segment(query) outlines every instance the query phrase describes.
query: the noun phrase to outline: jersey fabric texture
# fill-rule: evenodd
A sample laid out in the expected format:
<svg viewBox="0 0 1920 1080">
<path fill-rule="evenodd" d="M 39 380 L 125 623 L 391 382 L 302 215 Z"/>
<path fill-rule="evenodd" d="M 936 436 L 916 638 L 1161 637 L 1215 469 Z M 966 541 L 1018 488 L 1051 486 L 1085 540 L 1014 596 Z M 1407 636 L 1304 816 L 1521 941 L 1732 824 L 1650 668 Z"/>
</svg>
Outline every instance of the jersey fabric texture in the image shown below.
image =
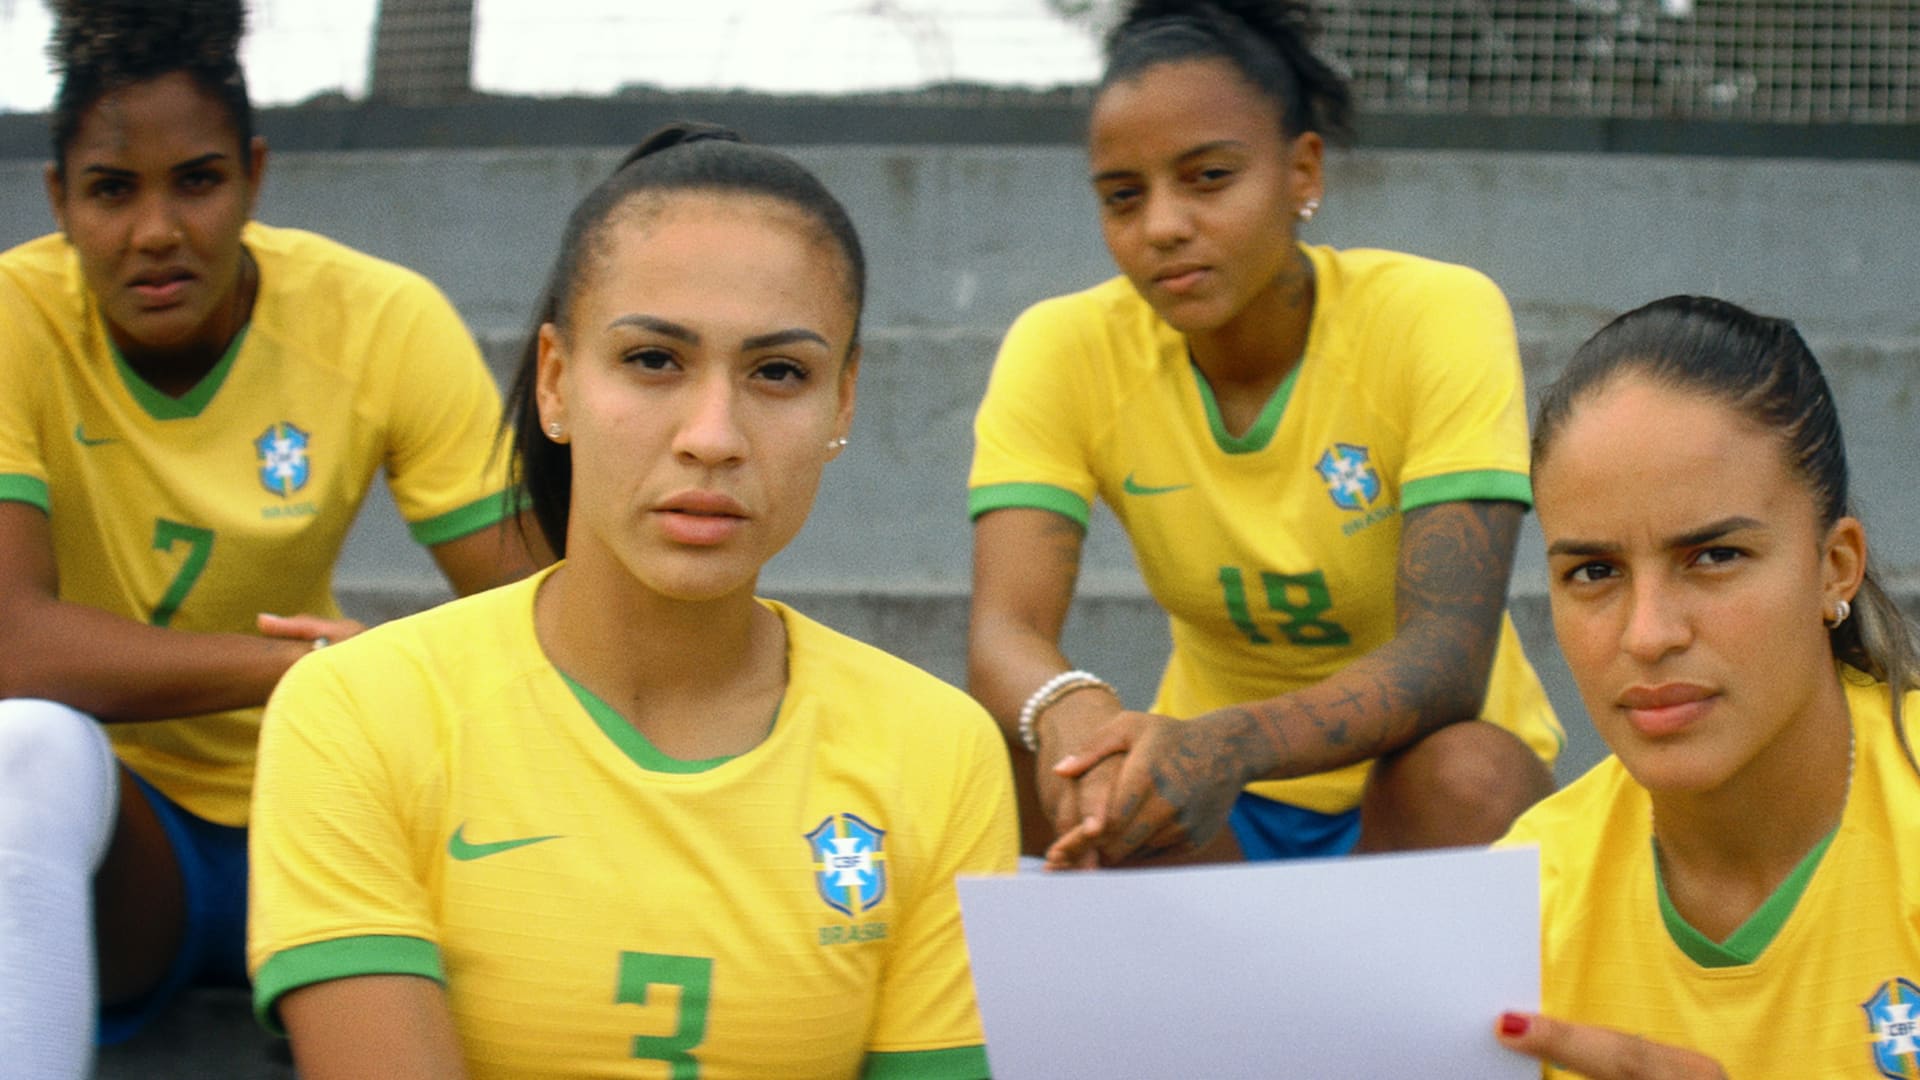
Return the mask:
<svg viewBox="0 0 1920 1080">
<path fill-rule="evenodd" d="M 337 615 L 330 573 L 367 487 L 382 467 L 415 539 L 432 546 L 499 521 L 507 512 L 505 455 L 493 452 L 500 397 L 471 337 L 446 299 L 423 277 L 312 234 L 252 223 L 242 239 L 260 269 L 259 290 L 249 325 L 221 363 L 182 398 L 160 394 L 128 367 L 111 344 L 70 244 L 55 234 L 0 254 L 0 499 L 31 503 L 49 514 L 62 598 L 177 630 L 253 632 L 257 613 Z M 258 708 L 148 723 L 110 725 L 110 735 L 123 762 L 195 815 L 226 826 L 245 824 L 259 717 Z"/>
<path fill-rule="evenodd" d="M 475 1080 L 532 1077 L 982 1077 L 987 1071 L 953 877 L 1013 870 L 1017 846 L 1009 767 L 996 727 L 970 698 L 915 668 L 767 601 L 787 627 L 789 684 L 768 738 L 741 756 L 694 763 L 664 757 L 619 716 L 573 686 L 544 656 L 533 629 L 533 599 L 546 574 L 373 630 L 299 662 L 269 704 L 254 825 L 250 947 L 257 1010 L 270 1025 L 279 996 L 313 982 L 374 973 L 408 973 L 441 980 Z"/>
<path fill-rule="evenodd" d="M 1849 669 L 1845 675 L 1855 741 L 1855 770 L 1840 824 L 1828 842 L 1724 945 L 1758 955 L 1741 962 L 1686 925 L 1675 912 L 1663 918 L 1647 794 L 1613 757 L 1522 816 L 1501 844 L 1539 844 L 1541 857 L 1543 1010 L 1573 1021 L 1601 1025 L 1706 1053 L 1741 1080 L 1801 1080 L 1808 1077 L 1920 1077 L 1920 782 L 1891 729 L 1889 688 Z M 1920 692 L 1906 694 L 1903 719 L 1911 737 L 1920 708 Z"/>
<path fill-rule="evenodd" d="M 1125 528 L 1148 586 L 1170 618 L 1173 647 L 1152 711 L 1183 718 L 1312 686 L 1390 640 L 1395 632 L 1395 582 L 1403 513 L 1429 504 L 1477 498 L 1530 503 L 1526 418 L 1516 337 L 1506 301 L 1493 282 L 1472 270 L 1394 252 L 1303 247 L 1315 271 L 1316 300 L 1305 352 L 1250 429 L 1236 437 L 1227 432 L 1208 384 L 1191 362 L 1184 336 L 1163 322 L 1124 278 L 1031 307 L 1008 332 L 977 419 L 969 508 L 973 517 L 1007 506 L 1053 510 L 1085 525 L 1093 498 L 1107 502 Z M 1505 617 L 1483 716 L 1517 734 L 1549 764 L 1564 740 L 1543 690 Z M 1369 762 L 1315 776 L 1255 783 L 1250 792 L 1323 813 L 1357 807 Z"/>
</svg>

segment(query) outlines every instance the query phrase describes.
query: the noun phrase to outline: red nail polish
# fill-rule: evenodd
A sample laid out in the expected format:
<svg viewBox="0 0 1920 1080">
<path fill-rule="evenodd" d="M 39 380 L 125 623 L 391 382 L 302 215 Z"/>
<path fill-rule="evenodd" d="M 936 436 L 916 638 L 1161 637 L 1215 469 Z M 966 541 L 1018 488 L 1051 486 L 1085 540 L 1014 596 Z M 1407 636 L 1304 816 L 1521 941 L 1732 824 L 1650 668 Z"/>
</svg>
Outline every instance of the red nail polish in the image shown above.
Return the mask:
<svg viewBox="0 0 1920 1080">
<path fill-rule="evenodd" d="M 1531 1020 L 1527 1015 L 1511 1012 L 1506 1012 L 1501 1015 L 1499 1023 L 1499 1031 L 1501 1035 L 1515 1038 L 1525 1035 L 1530 1028 Z"/>
</svg>

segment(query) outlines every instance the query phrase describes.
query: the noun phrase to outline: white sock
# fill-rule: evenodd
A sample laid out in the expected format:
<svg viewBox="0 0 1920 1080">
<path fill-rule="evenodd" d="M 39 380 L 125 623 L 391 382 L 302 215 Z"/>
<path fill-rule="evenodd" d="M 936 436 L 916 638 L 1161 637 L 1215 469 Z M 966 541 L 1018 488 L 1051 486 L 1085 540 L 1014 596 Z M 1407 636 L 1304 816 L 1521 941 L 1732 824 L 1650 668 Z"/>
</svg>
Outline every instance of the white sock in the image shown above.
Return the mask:
<svg viewBox="0 0 1920 1080">
<path fill-rule="evenodd" d="M 91 1073 L 97 1005 L 91 882 L 111 840 L 117 812 L 118 770 L 110 745 L 94 718 L 46 700 L 0 700 L 0 1075 L 81 1080 Z"/>
</svg>

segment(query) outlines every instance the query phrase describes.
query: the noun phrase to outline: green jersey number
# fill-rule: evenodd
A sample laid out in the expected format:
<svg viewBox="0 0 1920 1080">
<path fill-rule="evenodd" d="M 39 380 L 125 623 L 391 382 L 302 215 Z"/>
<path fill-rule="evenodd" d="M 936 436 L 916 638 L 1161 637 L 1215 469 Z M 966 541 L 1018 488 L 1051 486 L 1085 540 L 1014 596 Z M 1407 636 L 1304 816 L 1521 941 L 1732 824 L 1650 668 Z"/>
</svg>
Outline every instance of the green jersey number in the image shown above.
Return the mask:
<svg viewBox="0 0 1920 1080">
<path fill-rule="evenodd" d="M 1321 617 L 1333 605 L 1323 572 L 1315 570 L 1299 574 L 1284 574 L 1262 571 L 1259 575 L 1268 609 L 1283 617 L 1276 628 L 1291 644 L 1302 646 L 1342 646 L 1351 643 L 1350 633 L 1338 623 Z M 1238 567 L 1220 567 L 1219 578 L 1230 619 L 1252 644 L 1271 644 L 1272 640 L 1255 621 L 1249 606 L 1243 572 Z"/>
<path fill-rule="evenodd" d="M 178 542 L 187 542 L 188 550 L 180 569 L 150 617 L 151 625 L 166 628 L 207 566 L 215 534 L 210 530 L 180 523 L 161 518 L 157 519 L 152 549 L 169 553 Z"/>
<path fill-rule="evenodd" d="M 670 1036 L 633 1036 L 631 1047 L 631 1057 L 669 1063 L 671 1080 L 698 1080 L 701 1066 L 692 1053 L 704 1040 L 710 998 L 713 961 L 709 958 L 650 953 L 622 952 L 620 956 L 616 1004 L 649 1005 L 649 991 L 658 985 L 679 989 L 678 1017 L 675 1032 Z"/>
</svg>

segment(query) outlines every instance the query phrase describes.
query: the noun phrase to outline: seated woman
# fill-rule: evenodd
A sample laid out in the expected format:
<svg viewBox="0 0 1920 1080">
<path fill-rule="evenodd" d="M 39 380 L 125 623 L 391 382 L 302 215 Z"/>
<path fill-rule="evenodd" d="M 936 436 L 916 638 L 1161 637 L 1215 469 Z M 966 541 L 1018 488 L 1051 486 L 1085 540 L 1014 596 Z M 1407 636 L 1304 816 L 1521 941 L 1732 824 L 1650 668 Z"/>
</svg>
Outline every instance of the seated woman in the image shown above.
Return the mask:
<svg viewBox="0 0 1920 1080">
<path fill-rule="evenodd" d="M 262 1018 L 283 1021 L 303 1077 L 525 1077 L 624 1073 L 632 1059 L 669 1063 L 674 1077 L 984 1077 L 986 1068 L 953 878 L 1010 870 L 1017 858 L 1011 784 L 1001 740 L 977 704 L 929 675 L 752 594 L 761 568 L 803 525 L 826 463 L 842 451 L 853 412 L 865 263 L 843 207 L 796 162 L 712 128 L 670 127 L 647 140 L 574 211 L 511 402 L 524 485 L 546 539 L 565 561 L 533 580 L 380 628 L 302 662 L 273 697 L 263 735 L 250 956 Z"/>
<path fill-rule="evenodd" d="M 1532 475 L 1548 552 L 1555 631 L 1589 713 L 1614 755 L 1523 817 L 1503 843 L 1538 843 L 1542 859 L 1544 1016 L 1505 1014 L 1497 1028 L 1506 1044 L 1587 1077 L 1775 1077 L 1916 1076 L 1916 1016 L 1920 1016 L 1920 769 L 1912 752 L 1920 692 L 1912 631 L 1869 571 L 1867 536 L 1851 511 L 1845 450 L 1832 395 L 1794 326 L 1712 299 L 1673 296 L 1621 316 L 1583 346 L 1540 405 Z"/>
<path fill-rule="evenodd" d="M 1511 559 L 1527 501 L 1525 405 L 1513 318 L 1496 284 L 1470 269 L 1396 252 L 1303 245 L 1297 236 L 1323 198 L 1323 137 L 1346 126 L 1348 86 L 1310 50 L 1308 5 L 1284 0 L 1136 0 L 1112 34 L 1090 122 L 1089 169 L 1103 235 L 1122 277 L 1033 306 L 1008 331 L 977 419 L 969 508 L 975 522 L 970 686 L 1020 748 L 1028 849 L 1069 867 L 1196 850 L 1202 858 L 1279 858 L 1490 842 L 1547 791 L 1561 733 L 1504 609 Z M 1172 651 L 1149 712 L 1130 712 L 1098 674 L 1076 669 L 1061 647 L 1091 501 L 1107 502 L 1127 531 L 1148 586 L 1171 620 Z"/>
<path fill-rule="evenodd" d="M 85 1075 L 95 1036 L 118 1042 L 194 981 L 243 983 L 248 806 L 260 709 L 284 671 L 312 649 L 356 632 L 331 597 L 331 571 L 372 479 L 384 468 L 400 509 L 458 592 L 474 592 L 532 569 L 517 531 L 493 527 L 508 513 L 506 468 L 493 447 L 500 397 L 472 339 L 443 295 L 420 276 L 309 233 L 249 222 L 267 167 L 237 56 L 244 20 L 240 0 L 67 0 L 59 4 L 53 51 L 61 73 L 45 187 L 59 231 L 0 254 L 0 1005 L 0 1072 L 42 1079 Z"/>
</svg>

